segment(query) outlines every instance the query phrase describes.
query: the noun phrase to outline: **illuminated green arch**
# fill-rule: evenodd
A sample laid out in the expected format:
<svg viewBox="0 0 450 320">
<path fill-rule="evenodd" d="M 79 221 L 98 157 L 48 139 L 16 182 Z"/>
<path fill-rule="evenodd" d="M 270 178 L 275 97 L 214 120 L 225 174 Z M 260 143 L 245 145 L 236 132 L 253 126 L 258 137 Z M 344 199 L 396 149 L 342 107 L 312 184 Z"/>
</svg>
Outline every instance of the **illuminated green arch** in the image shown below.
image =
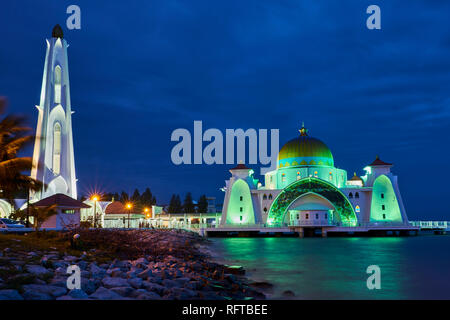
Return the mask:
<svg viewBox="0 0 450 320">
<path fill-rule="evenodd" d="M 357 222 L 356 215 L 351 204 L 344 194 L 338 190 L 335 186 L 323 180 L 317 178 L 309 177 L 294 182 L 281 191 L 281 192 L 274 201 L 270 209 L 267 222 L 270 224 L 280 224 L 283 222 L 287 209 L 292 202 L 302 195 L 308 193 L 315 193 L 325 198 L 331 202 L 336 209 L 336 213 L 344 226 L 356 226 Z"/>
</svg>

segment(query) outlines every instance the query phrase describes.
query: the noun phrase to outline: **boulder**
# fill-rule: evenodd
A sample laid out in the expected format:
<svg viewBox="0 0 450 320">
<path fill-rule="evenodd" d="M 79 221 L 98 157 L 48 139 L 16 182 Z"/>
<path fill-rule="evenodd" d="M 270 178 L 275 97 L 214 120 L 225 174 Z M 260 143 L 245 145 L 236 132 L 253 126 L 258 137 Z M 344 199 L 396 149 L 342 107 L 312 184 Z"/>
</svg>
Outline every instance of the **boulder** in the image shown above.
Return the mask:
<svg viewBox="0 0 450 320">
<path fill-rule="evenodd" d="M 140 289 L 142 286 L 143 280 L 140 278 L 130 278 L 132 279 L 128 279 L 128 282 L 132 287 L 136 289 Z"/>
<path fill-rule="evenodd" d="M 100 285 L 97 285 L 95 281 L 90 279 L 85 278 L 81 278 L 81 289 L 87 293 L 87 294 L 91 294 L 94 293 L 99 286 Z"/>
<path fill-rule="evenodd" d="M 244 275 L 245 273 L 245 271 L 242 266 L 225 266 L 224 269 L 225 273 L 227 273 L 237 275 Z"/>
<path fill-rule="evenodd" d="M 197 293 L 195 291 L 184 288 L 172 288 L 170 291 L 177 299 L 182 300 L 192 299 L 196 297 L 197 297 Z"/>
<path fill-rule="evenodd" d="M 181 278 L 177 278 L 173 280 L 181 285 L 179 286 L 184 286 L 186 283 L 190 281 L 190 278 L 183 277 Z"/>
<path fill-rule="evenodd" d="M 146 258 L 141 257 L 143 258 L 140 258 L 131 262 L 132 265 L 139 268 L 143 268 L 143 269 L 147 268 L 148 263 L 149 263 Z"/>
<path fill-rule="evenodd" d="M 119 287 L 111 288 L 110 290 L 118 294 L 123 297 L 127 297 L 131 295 L 134 290 L 133 288 L 126 286 L 128 287 Z"/>
<path fill-rule="evenodd" d="M 250 286 L 261 289 L 271 289 L 273 288 L 273 284 L 263 281 L 259 281 L 261 282 L 252 282 L 250 285 Z"/>
<path fill-rule="evenodd" d="M 120 287 L 130 286 L 127 280 L 122 278 L 118 278 L 106 277 L 102 279 L 102 282 L 103 286 L 107 288 Z"/>
<path fill-rule="evenodd" d="M 68 289 L 58 286 L 49 285 L 33 284 L 27 284 L 29 285 L 24 285 L 23 288 L 25 292 L 35 292 L 49 295 L 53 297 L 58 297 L 66 294 L 67 290 Z"/>
<path fill-rule="evenodd" d="M 24 299 L 27 300 L 52 300 L 54 299 L 51 295 L 44 293 L 33 291 L 25 291 L 23 295 Z"/>
<path fill-rule="evenodd" d="M 120 268 L 113 268 L 115 269 L 111 269 L 107 270 L 107 274 L 108 274 L 112 277 L 120 277 L 124 274 L 123 273 Z"/>
<path fill-rule="evenodd" d="M 147 281 L 144 281 L 142 284 L 143 288 L 147 289 L 146 290 L 158 293 L 161 296 L 166 288 L 165 287 L 158 284 Z"/>
<path fill-rule="evenodd" d="M 152 276 L 152 269 L 149 269 L 149 268 L 145 270 L 138 274 L 137 277 L 144 279 L 147 279 Z"/>
<path fill-rule="evenodd" d="M 182 286 L 182 284 L 177 282 L 173 280 L 168 279 L 164 279 L 162 282 L 162 285 L 167 288 L 180 287 Z"/>
<path fill-rule="evenodd" d="M 57 261 L 53 262 L 52 263 L 53 268 L 59 269 L 60 268 L 64 270 L 64 274 L 66 272 L 67 268 L 70 265 L 67 262 Z"/>
<path fill-rule="evenodd" d="M 26 268 L 28 272 L 33 274 L 37 276 L 44 275 L 50 272 L 49 271 L 49 270 L 42 266 L 38 265 L 27 265 Z"/>
<path fill-rule="evenodd" d="M 75 262 L 78 258 L 74 256 L 65 256 L 63 260 L 67 262 Z"/>
<path fill-rule="evenodd" d="M 294 292 L 290 290 L 285 290 L 287 291 L 283 291 L 282 296 L 285 297 L 295 297 L 295 293 Z"/>
<path fill-rule="evenodd" d="M 104 287 L 99 287 L 94 293 L 89 296 L 90 299 L 103 300 L 118 300 L 122 299 L 122 296 L 115 292 Z"/>
<path fill-rule="evenodd" d="M 46 282 L 38 278 L 37 277 L 34 281 L 35 284 L 46 285 Z"/>
<path fill-rule="evenodd" d="M 138 289 L 133 291 L 132 291 L 130 295 L 130 297 L 137 298 L 139 295 L 148 293 L 148 291 L 144 289 Z"/>
<path fill-rule="evenodd" d="M 112 263 L 111 267 L 115 268 L 119 268 L 123 270 L 128 269 L 132 264 L 127 260 L 116 260 Z"/>
<path fill-rule="evenodd" d="M 23 300 L 23 297 L 19 294 L 20 293 L 16 290 L 6 289 L 8 290 L 0 290 L 0 300 Z"/>
<path fill-rule="evenodd" d="M 97 278 L 99 279 L 103 278 L 106 273 L 106 271 L 102 268 L 98 267 L 95 263 L 91 263 L 89 267 L 90 273 L 91 271 L 91 275 L 93 278 Z"/>
<path fill-rule="evenodd" d="M 77 300 L 84 299 L 88 299 L 88 297 L 89 297 L 87 293 L 80 289 L 74 289 L 70 291 L 67 296 L 71 297 L 73 299 L 79 299 Z"/>
<path fill-rule="evenodd" d="M 82 270 L 80 274 L 81 276 L 82 277 L 88 278 L 90 276 L 90 272 L 85 270 L 83 270 L 83 272 Z"/>
<path fill-rule="evenodd" d="M 161 297 L 157 294 L 153 292 L 145 292 L 147 293 L 143 293 L 136 297 L 138 298 L 135 299 L 142 300 L 161 300 Z"/>
<path fill-rule="evenodd" d="M 52 285 L 66 288 L 67 286 L 67 277 L 57 275 L 57 276 L 50 280 L 49 284 Z"/>
<path fill-rule="evenodd" d="M 54 274 L 61 275 L 67 274 L 67 269 L 63 267 L 57 267 L 54 272 L 56 273 Z"/>
<path fill-rule="evenodd" d="M 80 267 L 81 270 L 86 270 L 88 265 L 88 262 L 84 261 L 80 261 L 76 264 Z"/>
</svg>

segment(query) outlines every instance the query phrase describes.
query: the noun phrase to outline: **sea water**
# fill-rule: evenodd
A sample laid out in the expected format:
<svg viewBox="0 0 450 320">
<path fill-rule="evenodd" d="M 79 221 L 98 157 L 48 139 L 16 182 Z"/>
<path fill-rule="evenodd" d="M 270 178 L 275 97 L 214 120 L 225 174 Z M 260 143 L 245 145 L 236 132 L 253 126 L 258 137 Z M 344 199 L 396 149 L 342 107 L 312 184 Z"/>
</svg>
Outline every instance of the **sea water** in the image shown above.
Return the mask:
<svg viewBox="0 0 450 320">
<path fill-rule="evenodd" d="M 320 238 L 211 238 L 212 244 L 211 248 L 217 261 L 225 264 L 240 265 L 245 268 L 247 277 L 254 281 L 264 281 L 273 284 L 273 288 L 266 291 L 269 299 L 285 299 L 283 292 L 287 290 L 294 292 L 294 299 L 450 299 L 450 235 L 425 235 L 408 237 Z M 371 276 L 367 272 L 367 268 L 372 265 L 379 266 L 381 274 L 381 288 L 368 290 L 367 279 Z"/>
</svg>

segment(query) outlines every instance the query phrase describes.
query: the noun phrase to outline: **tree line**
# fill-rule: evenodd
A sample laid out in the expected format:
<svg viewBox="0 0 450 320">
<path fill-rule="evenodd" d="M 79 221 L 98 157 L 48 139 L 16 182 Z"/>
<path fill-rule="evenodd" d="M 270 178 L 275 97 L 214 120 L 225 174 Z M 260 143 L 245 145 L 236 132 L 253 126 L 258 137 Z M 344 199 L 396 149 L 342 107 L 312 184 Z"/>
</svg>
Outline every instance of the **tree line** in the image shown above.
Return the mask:
<svg viewBox="0 0 450 320">
<path fill-rule="evenodd" d="M 139 212 L 144 211 L 145 208 L 151 208 L 152 205 L 156 205 L 157 201 L 155 196 L 151 192 L 150 188 L 146 188 L 144 192 L 141 194 L 138 189 L 135 189 L 131 197 L 127 192 L 123 191 L 120 194 L 116 192 L 114 193 L 106 193 L 100 198 L 104 201 L 119 201 L 124 204 L 128 203 L 128 202 L 132 203 L 133 207 L 132 211 Z"/>
<path fill-rule="evenodd" d="M 180 212 L 189 213 L 207 213 L 208 203 L 205 195 L 201 195 L 199 199 L 196 207 L 193 201 L 192 196 L 190 192 L 188 192 L 185 197 L 185 198 L 182 204 L 179 194 L 173 194 L 170 201 L 168 209 L 168 213 L 182 213 Z"/>
</svg>

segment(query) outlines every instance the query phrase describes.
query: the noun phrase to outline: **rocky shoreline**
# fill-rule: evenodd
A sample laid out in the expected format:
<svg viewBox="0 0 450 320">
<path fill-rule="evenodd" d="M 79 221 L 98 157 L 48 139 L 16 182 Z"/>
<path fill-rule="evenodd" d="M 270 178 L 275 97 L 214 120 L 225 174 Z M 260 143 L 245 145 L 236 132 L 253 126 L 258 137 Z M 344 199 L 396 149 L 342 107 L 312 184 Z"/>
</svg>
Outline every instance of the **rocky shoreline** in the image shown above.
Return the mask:
<svg viewBox="0 0 450 320">
<path fill-rule="evenodd" d="M 56 249 L 25 251 L 20 249 L 21 236 L 17 236 L 17 248 L 5 248 L 0 251 L 0 300 L 71 300 L 75 299 L 118 300 L 138 299 L 143 300 L 188 300 L 195 299 L 222 300 L 265 299 L 265 295 L 249 284 L 241 267 L 231 267 L 212 262 L 209 255 L 199 247 L 206 245 L 207 240 L 191 232 L 168 230 L 150 230 L 116 231 L 121 233 L 116 245 L 117 235 L 112 231 L 102 231 L 97 234 L 93 234 L 96 230 L 77 233 L 60 235 L 70 243 L 70 253 Z M 67 268 L 72 265 L 79 266 L 81 273 L 81 288 L 68 290 L 67 279 L 71 274 L 67 273 Z M 111 251 L 94 248 L 80 251 L 85 247 L 102 241 L 110 245 Z M 140 244 L 132 243 L 137 239 L 143 239 Z"/>
</svg>

